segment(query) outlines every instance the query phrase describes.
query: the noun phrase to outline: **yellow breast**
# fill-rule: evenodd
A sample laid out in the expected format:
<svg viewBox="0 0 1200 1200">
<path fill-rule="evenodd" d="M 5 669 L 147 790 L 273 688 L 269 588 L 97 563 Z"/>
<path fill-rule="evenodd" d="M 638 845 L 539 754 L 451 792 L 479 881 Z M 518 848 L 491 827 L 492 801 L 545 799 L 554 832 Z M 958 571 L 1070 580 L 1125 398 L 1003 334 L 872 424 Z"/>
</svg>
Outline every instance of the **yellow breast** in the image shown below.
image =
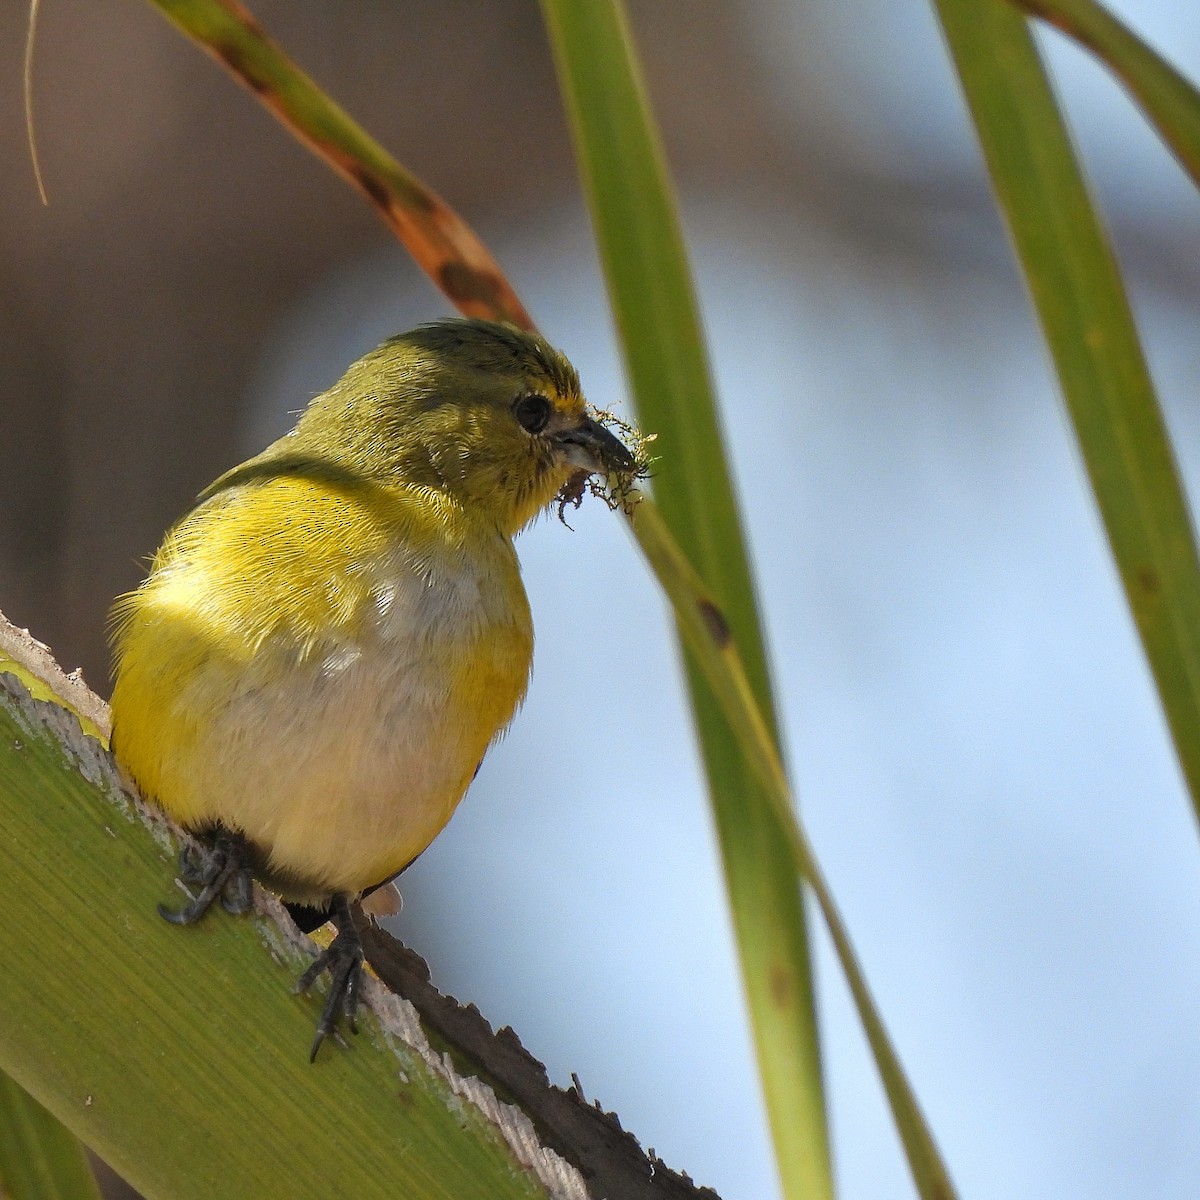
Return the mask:
<svg viewBox="0 0 1200 1200">
<path fill-rule="evenodd" d="M 527 689 L 533 630 L 512 541 L 437 492 L 338 479 L 284 476 L 230 490 L 205 503 L 169 535 L 144 586 L 121 602 L 115 614 L 118 669 L 112 703 L 115 752 L 148 797 L 188 827 L 219 821 L 263 850 L 272 879 L 292 898 L 314 899 L 335 891 L 358 892 L 394 874 L 425 848 L 450 817 L 492 739 L 507 725 Z"/>
</svg>

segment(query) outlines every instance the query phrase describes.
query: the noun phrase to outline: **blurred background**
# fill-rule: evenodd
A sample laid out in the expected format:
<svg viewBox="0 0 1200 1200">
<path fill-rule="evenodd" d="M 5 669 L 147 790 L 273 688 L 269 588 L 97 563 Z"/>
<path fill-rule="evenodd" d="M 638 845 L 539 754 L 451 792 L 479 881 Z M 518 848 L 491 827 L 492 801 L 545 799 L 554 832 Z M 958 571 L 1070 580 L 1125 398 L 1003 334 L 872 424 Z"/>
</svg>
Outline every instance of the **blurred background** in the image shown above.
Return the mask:
<svg viewBox="0 0 1200 1200">
<path fill-rule="evenodd" d="M 631 11 L 682 199 L 769 629 L 788 749 L 804 813 L 891 1030 L 964 1197 L 1194 1198 L 1200 1165 L 1200 842 L 1084 477 L 927 1 L 634 0 Z M 39 205 L 26 147 L 19 81 L 27 4 L 5 0 L 0 33 L 0 607 L 108 694 L 105 610 L 202 485 L 275 435 L 355 357 L 389 334 L 449 311 L 362 202 L 145 3 L 59 0 L 43 9 L 35 73 L 37 129 L 51 206 Z M 571 518 L 574 532 L 545 519 L 520 542 L 539 638 L 530 699 L 446 832 L 406 877 L 397 933 L 429 959 L 436 983 L 522 1037 L 561 1085 L 571 1074 L 665 1160 L 731 1200 L 774 1200 L 775 1183 L 707 807 L 663 602 L 619 521 L 594 502 Z M 625 390 L 537 7 L 531 0 L 257 0 L 254 12 L 315 79 L 479 229 L 548 335 L 575 360 L 593 402 L 621 405 Z M 1200 199 L 1109 78 L 1056 35 L 1042 38 L 1112 227 L 1188 483 L 1200 487 Z M 914 1195 L 837 967 L 818 933 L 820 999 L 837 1170 L 844 1198 L 882 1200 Z M 1113 6 L 1194 78 L 1200 75 L 1200 21 L 1175 0 L 1126 0 Z"/>
</svg>

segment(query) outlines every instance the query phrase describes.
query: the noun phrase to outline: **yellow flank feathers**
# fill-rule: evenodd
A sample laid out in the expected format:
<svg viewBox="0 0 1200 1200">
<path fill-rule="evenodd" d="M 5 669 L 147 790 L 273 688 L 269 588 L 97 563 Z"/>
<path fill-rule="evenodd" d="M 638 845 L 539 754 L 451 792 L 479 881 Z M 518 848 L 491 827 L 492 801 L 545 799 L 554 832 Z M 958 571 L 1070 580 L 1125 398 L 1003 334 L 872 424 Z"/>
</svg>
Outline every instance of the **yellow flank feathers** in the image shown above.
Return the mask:
<svg viewBox="0 0 1200 1200">
<path fill-rule="evenodd" d="M 450 818 L 491 742 L 509 722 L 525 694 L 532 651 L 532 623 L 511 537 L 581 473 L 624 471 L 632 461 L 616 439 L 587 416 L 572 367 L 540 339 L 486 322 L 445 321 L 390 340 L 351 368 L 341 382 L 311 405 L 291 434 L 221 479 L 168 535 L 143 586 L 117 603 L 113 616 L 117 676 L 112 700 L 114 752 L 150 800 L 193 831 L 223 830 L 246 839 L 259 877 L 289 898 L 317 903 L 356 895 L 395 875 L 424 849 Z"/>
<path fill-rule="evenodd" d="M 485 525 L 413 489 L 384 497 L 365 484 L 360 495 L 333 492 L 310 480 L 280 479 L 208 503 L 170 536 L 146 585 L 126 601 L 118 647 L 120 667 L 114 698 L 118 753 L 147 793 L 178 821 L 194 827 L 216 821 L 269 851 L 265 874 L 295 898 L 359 892 L 395 874 L 424 848 L 448 820 L 492 738 L 508 723 L 525 691 L 533 630 L 512 544 Z"/>
</svg>

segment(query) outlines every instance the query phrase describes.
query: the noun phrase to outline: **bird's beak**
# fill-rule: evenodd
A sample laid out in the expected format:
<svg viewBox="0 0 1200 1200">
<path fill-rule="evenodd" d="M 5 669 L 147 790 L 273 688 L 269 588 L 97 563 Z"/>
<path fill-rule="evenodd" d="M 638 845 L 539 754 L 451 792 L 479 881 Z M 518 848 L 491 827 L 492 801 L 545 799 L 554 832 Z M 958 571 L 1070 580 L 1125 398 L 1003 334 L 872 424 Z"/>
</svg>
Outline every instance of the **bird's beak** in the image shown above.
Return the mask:
<svg viewBox="0 0 1200 1200">
<path fill-rule="evenodd" d="M 636 469 L 636 461 L 624 444 L 608 430 L 590 418 L 585 416 L 579 425 L 558 431 L 551 438 L 562 447 L 569 463 L 585 472 L 606 475 L 612 473 L 630 473 Z"/>
</svg>

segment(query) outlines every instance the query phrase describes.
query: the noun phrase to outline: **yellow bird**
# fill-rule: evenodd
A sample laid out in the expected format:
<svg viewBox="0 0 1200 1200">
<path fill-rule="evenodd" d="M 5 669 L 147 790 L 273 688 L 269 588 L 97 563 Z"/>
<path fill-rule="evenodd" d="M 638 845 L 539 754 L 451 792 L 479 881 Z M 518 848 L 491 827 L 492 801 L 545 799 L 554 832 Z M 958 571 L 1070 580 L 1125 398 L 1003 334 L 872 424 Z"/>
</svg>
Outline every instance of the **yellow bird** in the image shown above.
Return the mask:
<svg viewBox="0 0 1200 1200">
<path fill-rule="evenodd" d="M 114 605 L 113 745 L 116 756 L 149 800 L 202 839 L 204 854 L 181 858 L 181 873 L 199 892 L 182 911 L 162 914 L 179 925 L 197 921 L 217 899 L 234 913 L 248 908 L 251 872 L 290 901 L 329 909 L 338 935 L 296 985 L 303 991 L 327 970 L 332 980 L 310 1056 L 344 1013 L 352 1027 L 362 956 L 349 902 L 400 873 L 449 821 L 489 746 L 509 723 L 527 690 L 534 631 L 512 538 L 561 493 L 591 473 L 630 475 L 635 461 L 622 442 L 588 415 L 573 366 L 540 337 L 484 321 L 444 320 L 390 339 L 351 366 L 339 382 L 311 403 L 291 432 L 211 485 L 166 537 L 143 584 Z"/>
</svg>

